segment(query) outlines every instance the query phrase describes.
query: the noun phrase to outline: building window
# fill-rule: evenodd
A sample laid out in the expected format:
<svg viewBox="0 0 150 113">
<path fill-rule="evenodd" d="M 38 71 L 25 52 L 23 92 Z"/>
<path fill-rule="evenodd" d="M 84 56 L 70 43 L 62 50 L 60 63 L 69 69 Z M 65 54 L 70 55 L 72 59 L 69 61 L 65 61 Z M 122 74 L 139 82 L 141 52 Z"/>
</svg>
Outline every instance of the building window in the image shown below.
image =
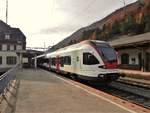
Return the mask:
<svg viewBox="0 0 150 113">
<path fill-rule="evenodd" d="M 0 51 L 2 51 L 2 45 L 0 43 Z"/>
<path fill-rule="evenodd" d="M 9 34 L 5 34 L 5 39 L 9 40 L 10 39 L 10 35 Z"/>
<path fill-rule="evenodd" d="M 61 67 L 64 67 L 64 57 L 61 57 L 60 60 Z"/>
<path fill-rule="evenodd" d="M 51 63 L 52 61 L 52 66 L 55 66 L 56 63 L 54 62 L 56 62 L 56 58 L 52 58 Z"/>
<path fill-rule="evenodd" d="M 21 45 L 17 45 L 17 50 L 22 50 L 22 46 Z"/>
<path fill-rule="evenodd" d="M 129 54 L 125 54 L 127 53 L 121 55 L 121 64 L 129 64 Z"/>
<path fill-rule="evenodd" d="M 0 56 L 0 66 L 2 63 L 2 56 Z"/>
<path fill-rule="evenodd" d="M 83 64 L 88 65 L 94 65 L 99 64 L 99 62 L 97 58 L 93 55 L 90 53 L 83 53 Z"/>
<path fill-rule="evenodd" d="M 137 64 L 136 63 L 136 58 L 132 58 L 131 60 L 133 65 Z"/>
<path fill-rule="evenodd" d="M 10 45 L 7 45 L 7 51 L 11 50 L 10 49 Z"/>
<path fill-rule="evenodd" d="M 13 65 L 17 63 L 17 58 L 13 56 L 7 56 L 7 64 L 9 65 Z"/>
</svg>

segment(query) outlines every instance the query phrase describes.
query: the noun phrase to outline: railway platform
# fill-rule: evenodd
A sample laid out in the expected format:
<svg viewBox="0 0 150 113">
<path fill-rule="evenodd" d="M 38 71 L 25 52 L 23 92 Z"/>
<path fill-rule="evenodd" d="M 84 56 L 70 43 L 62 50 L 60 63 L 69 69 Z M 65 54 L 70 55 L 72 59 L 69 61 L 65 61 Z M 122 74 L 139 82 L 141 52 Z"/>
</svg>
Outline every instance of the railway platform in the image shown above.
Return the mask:
<svg viewBox="0 0 150 113">
<path fill-rule="evenodd" d="M 118 103 L 116 97 L 110 97 L 101 92 L 101 93 L 94 90 L 95 89 L 88 88 L 88 86 L 80 85 L 80 83 L 73 83 L 72 80 L 69 80 L 63 77 L 61 77 L 53 73 L 39 69 L 24 69 L 16 72 L 16 78 L 17 78 L 14 89 L 10 91 L 12 96 L 10 96 L 8 101 L 6 102 L 9 104 L 2 104 L 0 108 L 1 109 L 3 108 L 4 110 L 0 110 L 0 113 L 146 113 L 146 111 L 139 111 L 135 106 L 131 104 L 131 106 L 126 102 L 121 100 Z M 130 107 L 132 106 L 133 108 Z"/>
<path fill-rule="evenodd" d="M 150 80 L 150 72 L 145 72 L 134 70 L 120 69 L 119 68 L 120 73 L 125 76 L 128 77 L 137 79 L 141 79 Z"/>
</svg>

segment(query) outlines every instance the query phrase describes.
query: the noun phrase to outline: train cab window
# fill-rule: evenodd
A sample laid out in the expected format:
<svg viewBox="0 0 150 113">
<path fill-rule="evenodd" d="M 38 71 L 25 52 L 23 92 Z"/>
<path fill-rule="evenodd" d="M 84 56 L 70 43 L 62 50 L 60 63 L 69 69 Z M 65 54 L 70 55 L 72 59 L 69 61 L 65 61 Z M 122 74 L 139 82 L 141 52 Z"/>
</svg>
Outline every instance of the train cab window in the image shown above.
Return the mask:
<svg viewBox="0 0 150 113">
<path fill-rule="evenodd" d="M 97 58 L 93 55 L 90 53 L 83 53 L 83 64 L 88 65 L 92 65 L 99 64 L 99 62 Z"/>
</svg>

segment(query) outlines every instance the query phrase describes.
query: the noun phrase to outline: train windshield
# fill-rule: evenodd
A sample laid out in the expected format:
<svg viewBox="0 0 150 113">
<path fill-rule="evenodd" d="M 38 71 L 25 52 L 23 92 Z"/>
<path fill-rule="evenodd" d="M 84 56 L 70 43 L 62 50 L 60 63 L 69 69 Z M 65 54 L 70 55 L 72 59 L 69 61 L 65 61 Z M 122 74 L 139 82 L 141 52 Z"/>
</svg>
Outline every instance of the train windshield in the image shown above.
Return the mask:
<svg viewBox="0 0 150 113">
<path fill-rule="evenodd" d="M 111 61 L 117 60 L 117 56 L 115 51 L 112 47 L 105 43 L 95 43 L 96 46 L 98 50 L 102 55 L 104 59 L 104 60 Z"/>
</svg>

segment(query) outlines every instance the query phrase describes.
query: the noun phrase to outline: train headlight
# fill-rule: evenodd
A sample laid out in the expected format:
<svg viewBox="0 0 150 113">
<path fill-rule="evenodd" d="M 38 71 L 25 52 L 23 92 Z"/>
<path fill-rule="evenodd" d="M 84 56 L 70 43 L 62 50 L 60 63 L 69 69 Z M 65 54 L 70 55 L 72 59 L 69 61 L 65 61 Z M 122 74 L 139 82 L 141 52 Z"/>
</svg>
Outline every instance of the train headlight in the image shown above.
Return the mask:
<svg viewBox="0 0 150 113">
<path fill-rule="evenodd" d="M 106 69 L 106 66 L 104 65 L 100 66 L 97 67 L 101 68 Z"/>
<path fill-rule="evenodd" d="M 97 76 L 100 78 L 104 78 L 104 75 L 100 74 Z"/>
</svg>

